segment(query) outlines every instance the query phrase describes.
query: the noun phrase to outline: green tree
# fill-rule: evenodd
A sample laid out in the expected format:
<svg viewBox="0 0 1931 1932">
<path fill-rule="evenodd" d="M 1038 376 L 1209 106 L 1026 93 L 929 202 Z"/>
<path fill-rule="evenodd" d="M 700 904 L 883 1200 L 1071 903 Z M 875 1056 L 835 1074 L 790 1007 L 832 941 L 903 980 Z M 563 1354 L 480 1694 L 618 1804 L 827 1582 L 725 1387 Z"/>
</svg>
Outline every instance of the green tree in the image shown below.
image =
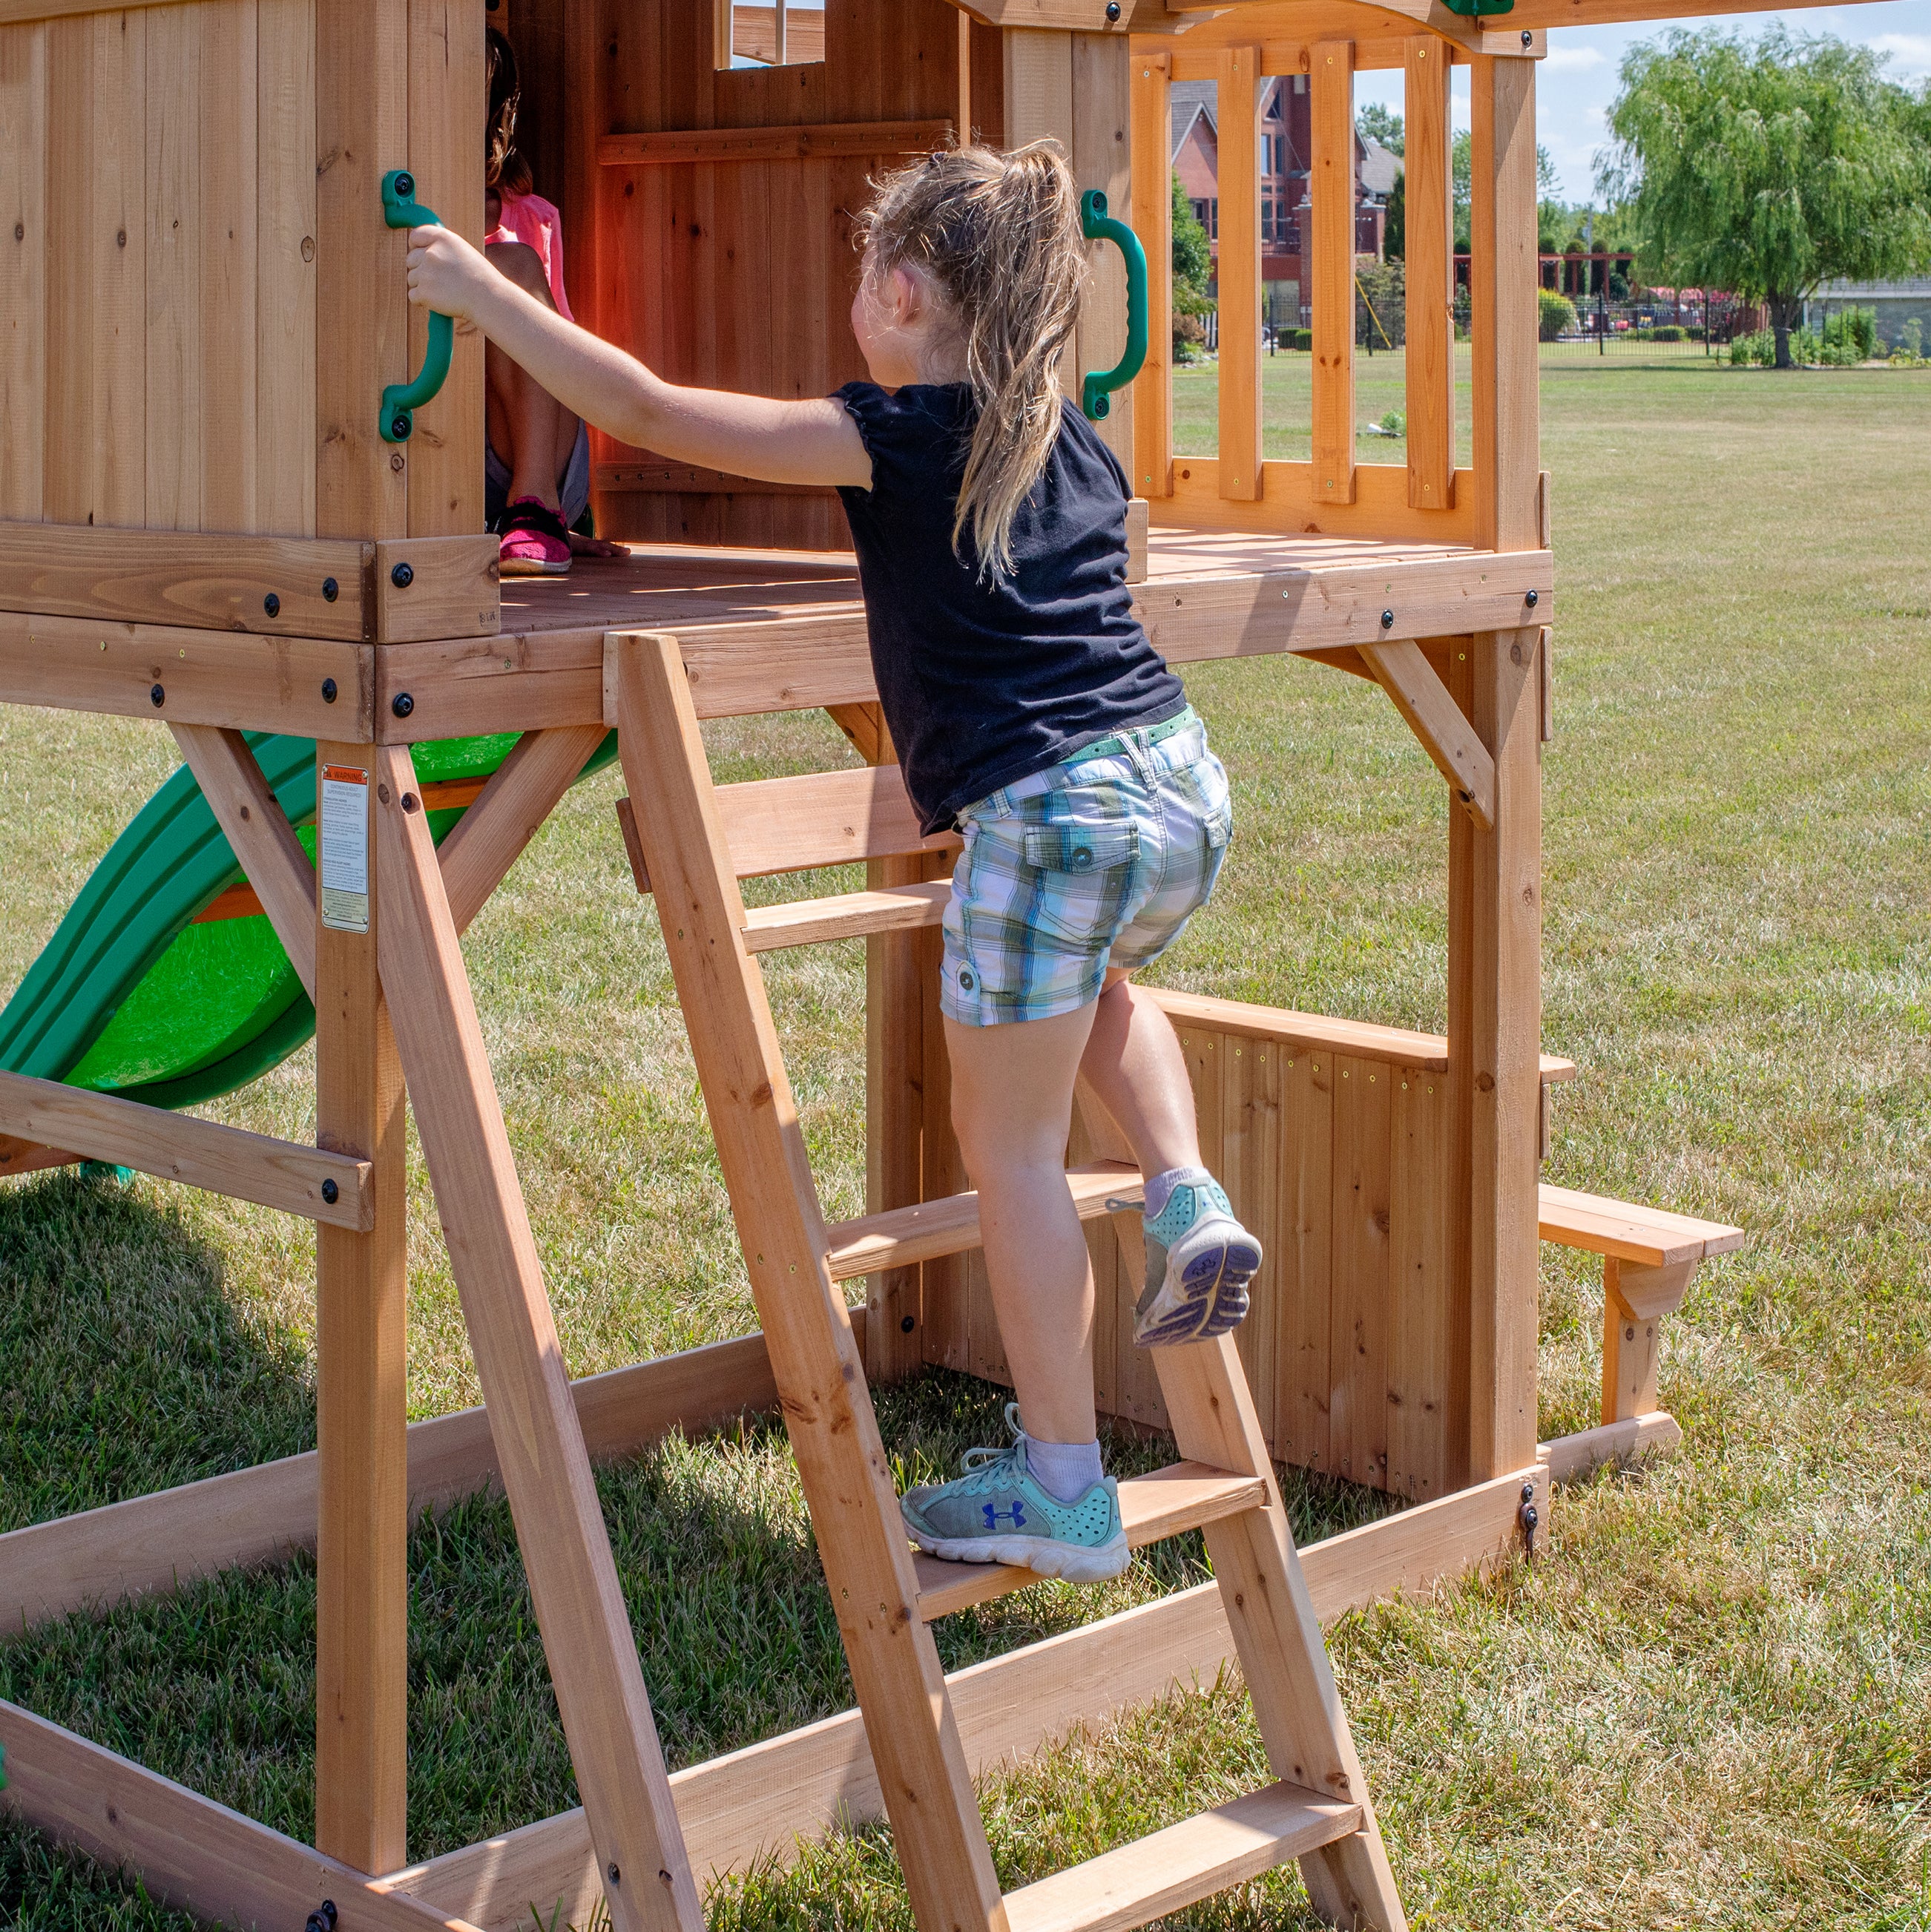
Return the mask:
<svg viewBox="0 0 1931 1932">
<path fill-rule="evenodd" d="M 1465 129 L 1455 134 L 1451 146 L 1451 182 L 1456 247 L 1462 253 L 1469 250 L 1472 232 L 1472 131 Z M 1561 207 L 1556 198 L 1560 181 L 1548 151 L 1539 144 L 1537 149 L 1537 170 L 1539 202 L 1539 236 L 1552 232 L 1558 219 L 1549 211 Z"/>
<path fill-rule="evenodd" d="M 1399 156 L 1404 154 L 1405 134 L 1403 116 L 1383 103 L 1364 104 L 1357 112 L 1357 130 L 1364 140 L 1375 140 Z"/>
<path fill-rule="evenodd" d="M 1831 278 L 1876 279 L 1906 275 L 1931 260 L 1931 157 L 1923 133 L 1931 110 L 1885 77 L 1885 58 L 1829 38 L 1796 40 L 1774 26 L 1754 44 L 1717 30 L 1671 32 L 1660 44 L 1639 44 L 1626 56 L 1608 125 L 1615 144 L 1599 171 L 1599 184 L 1634 216 L 1643 271 L 1651 280 L 1728 290 L 1769 308 L 1777 368 L 1792 367 L 1789 335 L 1805 296 Z"/>
<path fill-rule="evenodd" d="M 1388 260 L 1405 260 L 1405 171 L 1397 175 L 1388 199 L 1384 230 L 1384 252 Z"/>
<path fill-rule="evenodd" d="M 1208 312 L 1213 305 L 1207 291 L 1213 271 L 1211 244 L 1205 228 L 1199 220 L 1176 172 L 1172 176 L 1171 260 L 1174 310 L 1177 314 L 1199 314 Z"/>
</svg>

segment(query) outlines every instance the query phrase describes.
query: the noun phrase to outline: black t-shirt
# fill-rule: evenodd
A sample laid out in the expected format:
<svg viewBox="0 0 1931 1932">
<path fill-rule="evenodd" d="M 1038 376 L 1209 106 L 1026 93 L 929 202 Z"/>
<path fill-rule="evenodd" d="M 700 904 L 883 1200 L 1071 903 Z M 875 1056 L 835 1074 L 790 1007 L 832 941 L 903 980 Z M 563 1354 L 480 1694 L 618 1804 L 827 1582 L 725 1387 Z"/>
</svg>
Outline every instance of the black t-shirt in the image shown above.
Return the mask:
<svg viewBox="0 0 1931 1932">
<path fill-rule="evenodd" d="M 982 582 L 969 533 L 955 552 L 952 530 L 976 412 L 969 385 L 911 386 L 892 392 L 857 382 L 838 392 L 872 458 L 872 488 L 841 488 L 856 550 L 876 682 L 910 796 L 927 832 L 950 827 L 958 810 L 1123 728 L 1163 721 L 1184 709 L 1185 692 L 1135 620 L 1126 584 L 1127 481 L 1116 459 L 1070 402 L 1044 472 L 1014 520 L 1012 574 Z"/>
</svg>

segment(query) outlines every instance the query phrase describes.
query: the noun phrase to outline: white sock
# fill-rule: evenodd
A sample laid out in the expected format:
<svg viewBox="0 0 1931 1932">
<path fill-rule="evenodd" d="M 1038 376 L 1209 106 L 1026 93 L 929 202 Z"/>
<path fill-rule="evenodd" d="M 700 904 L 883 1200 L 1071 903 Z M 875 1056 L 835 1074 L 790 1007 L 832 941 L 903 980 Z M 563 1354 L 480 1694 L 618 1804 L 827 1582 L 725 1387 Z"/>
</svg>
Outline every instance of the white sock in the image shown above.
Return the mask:
<svg viewBox="0 0 1931 1932">
<path fill-rule="evenodd" d="M 1144 1215 L 1148 1221 L 1155 1220 L 1163 1210 L 1174 1188 L 1181 1184 L 1207 1183 L 1213 1178 L 1204 1167 L 1188 1166 L 1171 1168 L 1148 1178 L 1145 1184 Z"/>
<path fill-rule="evenodd" d="M 1027 1436 L 1026 1464 L 1033 1476 L 1055 1500 L 1069 1504 L 1076 1502 L 1102 1479 L 1104 1472 L 1097 1439 L 1083 1444 L 1060 1444 Z"/>
</svg>

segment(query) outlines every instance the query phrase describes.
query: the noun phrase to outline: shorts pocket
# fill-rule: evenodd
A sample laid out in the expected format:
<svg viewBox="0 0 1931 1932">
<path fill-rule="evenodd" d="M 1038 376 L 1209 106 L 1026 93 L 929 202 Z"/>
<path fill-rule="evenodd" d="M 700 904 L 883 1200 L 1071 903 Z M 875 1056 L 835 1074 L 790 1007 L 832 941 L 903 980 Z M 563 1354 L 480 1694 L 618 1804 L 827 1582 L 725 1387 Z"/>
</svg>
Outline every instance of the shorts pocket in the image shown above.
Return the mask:
<svg viewBox="0 0 1931 1932">
<path fill-rule="evenodd" d="M 1030 916 L 1041 931 L 1067 947 L 1087 953 L 1108 947 L 1126 915 L 1141 853 L 1140 826 L 1131 818 L 1030 823 L 1024 830 L 1021 850 L 1034 887 Z"/>
</svg>

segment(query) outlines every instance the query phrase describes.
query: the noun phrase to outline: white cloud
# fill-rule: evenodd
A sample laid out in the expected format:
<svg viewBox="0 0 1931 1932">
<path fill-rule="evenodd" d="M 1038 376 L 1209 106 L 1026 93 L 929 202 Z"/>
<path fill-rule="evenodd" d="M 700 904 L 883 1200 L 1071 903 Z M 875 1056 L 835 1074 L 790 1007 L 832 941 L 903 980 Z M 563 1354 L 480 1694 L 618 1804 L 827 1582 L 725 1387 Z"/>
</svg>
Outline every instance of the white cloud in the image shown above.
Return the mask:
<svg viewBox="0 0 1931 1932">
<path fill-rule="evenodd" d="M 1548 70 L 1561 70 L 1587 69 L 1606 64 L 1607 56 L 1600 47 L 1584 44 L 1564 44 L 1551 42 L 1543 64 Z"/>
<path fill-rule="evenodd" d="M 1893 75 L 1918 76 L 1931 71 L 1931 35 L 1890 32 L 1871 36 L 1866 44 L 1879 53 L 1888 53 L 1893 56 Z"/>
</svg>

